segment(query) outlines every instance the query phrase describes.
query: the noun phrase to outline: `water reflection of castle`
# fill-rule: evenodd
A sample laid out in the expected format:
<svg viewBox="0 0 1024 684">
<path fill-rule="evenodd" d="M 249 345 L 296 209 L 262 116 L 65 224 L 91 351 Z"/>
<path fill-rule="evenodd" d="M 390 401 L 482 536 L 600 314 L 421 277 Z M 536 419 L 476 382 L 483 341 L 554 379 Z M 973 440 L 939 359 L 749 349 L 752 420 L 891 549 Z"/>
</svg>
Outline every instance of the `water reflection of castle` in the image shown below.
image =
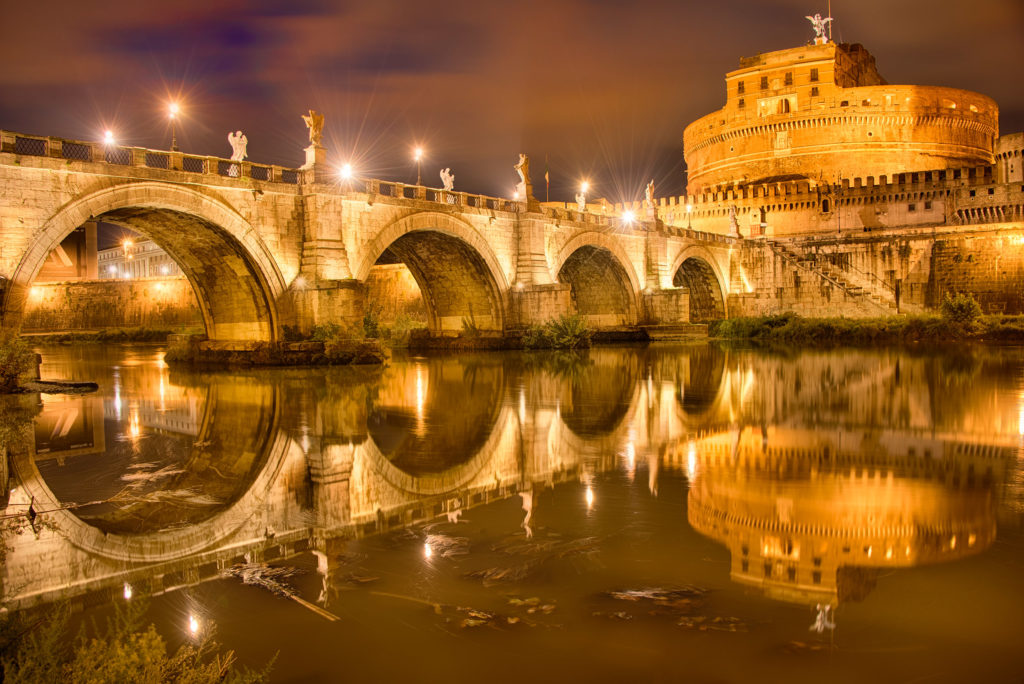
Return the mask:
<svg viewBox="0 0 1024 684">
<path fill-rule="evenodd" d="M 1017 447 L 965 443 L 961 441 L 899 440 L 899 449 L 848 431 L 746 429 L 705 438 L 692 449 L 680 446 L 668 457 L 687 469 L 691 479 L 687 516 L 694 529 L 726 545 L 731 555 L 731 579 L 760 588 L 775 598 L 813 604 L 857 600 L 871 590 L 879 570 L 950 561 L 983 551 L 995 540 L 998 494 Z"/>
</svg>

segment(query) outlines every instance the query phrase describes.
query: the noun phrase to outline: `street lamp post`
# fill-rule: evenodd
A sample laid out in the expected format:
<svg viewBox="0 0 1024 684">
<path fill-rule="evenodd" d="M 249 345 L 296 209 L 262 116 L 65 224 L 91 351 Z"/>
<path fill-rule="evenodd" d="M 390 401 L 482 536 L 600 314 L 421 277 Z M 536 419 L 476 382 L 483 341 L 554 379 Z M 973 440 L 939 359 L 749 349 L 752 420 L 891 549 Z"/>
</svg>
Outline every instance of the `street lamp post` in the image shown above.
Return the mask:
<svg viewBox="0 0 1024 684">
<path fill-rule="evenodd" d="M 178 151 L 176 140 L 176 125 L 177 115 L 179 112 L 179 106 L 175 101 L 169 104 L 169 116 L 171 123 L 172 138 L 171 145 L 171 151 Z"/>
<path fill-rule="evenodd" d="M 421 185 L 421 162 L 423 154 L 423 150 L 421 147 L 417 147 L 414 152 L 414 156 L 417 166 L 417 181 L 416 185 L 419 186 Z"/>
</svg>

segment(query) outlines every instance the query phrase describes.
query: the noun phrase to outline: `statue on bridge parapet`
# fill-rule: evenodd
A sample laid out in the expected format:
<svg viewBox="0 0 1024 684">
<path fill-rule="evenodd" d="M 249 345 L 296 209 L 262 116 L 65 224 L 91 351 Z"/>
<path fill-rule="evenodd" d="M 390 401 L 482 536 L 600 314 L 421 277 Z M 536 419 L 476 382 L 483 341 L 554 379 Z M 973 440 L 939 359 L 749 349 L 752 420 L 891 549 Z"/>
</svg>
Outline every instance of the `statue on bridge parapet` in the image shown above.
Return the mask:
<svg viewBox="0 0 1024 684">
<path fill-rule="evenodd" d="M 527 154 L 519 153 L 519 161 L 514 167 L 520 177 L 520 181 L 516 187 L 516 192 L 520 201 L 525 201 L 529 202 L 532 196 L 532 185 L 529 174 L 529 160 Z"/>
<path fill-rule="evenodd" d="M 449 192 L 453 190 L 454 178 L 454 174 L 451 173 L 450 167 L 441 169 L 440 176 L 443 186 L 443 191 Z"/>
<path fill-rule="evenodd" d="M 231 161 L 243 161 L 247 156 L 247 138 L 240 130 L 236 132 L 229 132 L 227 137 L 232 149 Z"/>
<path fill-rule="evenodd" d="M 311 145 L 317 147 L 321 147 L 322 139 L 322 132 L 324 124 L 324 116 L 314 110 L 309 110 L 309 115 L 301 115 L 309 131 L 309 140 Z"/>
<path fill-rule="evenodd" d="M 309 115 L 301 115 L 308 129 L 310 144 L 305 150 L 306 154 L 306 162 L 301 168 L 305 170 L 314 170 L 314 177 L 325 173 L 326 161 L 326 151 L 322 144 L 322 132 L 324 125 L 324 116 L 314 110 L 309 110 Z M 315 170 L 319 167 L 319 171 Z"/>
<path fill-rule="evenodd" d="M 654 217 L 656 213 L 655 201 L 654 200 L 654 193 L 655 183 L 653 178 L 645 187 L 645 204 L 647 208 L 647 213 L 649 217 Z"/>
</svg>

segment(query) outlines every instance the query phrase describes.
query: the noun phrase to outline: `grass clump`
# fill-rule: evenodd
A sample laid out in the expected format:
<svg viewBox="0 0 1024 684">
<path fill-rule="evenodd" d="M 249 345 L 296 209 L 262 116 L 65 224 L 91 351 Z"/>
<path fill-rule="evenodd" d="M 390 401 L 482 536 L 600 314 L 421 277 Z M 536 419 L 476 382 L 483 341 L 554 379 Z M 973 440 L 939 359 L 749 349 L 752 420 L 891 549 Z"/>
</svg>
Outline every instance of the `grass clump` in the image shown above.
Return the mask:
<svg viewBox="0 0 1024 684">
<path fill-rule="evenodd" d="M 942 318 L 966 329 L 970 330 L 982 314 L 980 306 L 970 294 L 958 293 L 952 296 L 946 292 L 940 309 Z"/>
<path fill-rule="evenodd" d="M 550 320 L 541 325 L 530 326 L 523 337 L 523 347 L 529 349 L 574 349 L 590 347 L 592 331 L 588 326 L 584 317 L 578 314 L 569 314 Z"/>
</svg>

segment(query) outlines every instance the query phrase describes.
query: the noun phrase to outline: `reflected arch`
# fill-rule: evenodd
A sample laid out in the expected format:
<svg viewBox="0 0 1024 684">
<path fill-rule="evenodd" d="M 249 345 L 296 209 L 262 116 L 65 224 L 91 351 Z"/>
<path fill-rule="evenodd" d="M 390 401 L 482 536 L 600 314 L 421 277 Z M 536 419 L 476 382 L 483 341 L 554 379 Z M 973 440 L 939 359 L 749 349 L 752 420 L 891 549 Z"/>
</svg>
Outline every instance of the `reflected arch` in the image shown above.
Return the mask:
<svg viewBox="0 0 1024 684">
<path fill-rule="evenodd" d="M 572 300 L 577 312 L 594 327 L 611 327 L 625 325 L 636 325 L 638 321 L 640 285 L 629 258 L 615 241 L 602 233 L 586 232 L 572 239 L 561 249 L 556 260 L 558 281 L 570 285 Z"/>
<path fill-rule="evenodd" d="M 261 439 L 265 449 L 263 458 L 243 491 L 223 510 L 193 525 L 136 534 L 106 531 L 75 515 L 52 490 L 37 467 L 29 449 L 21 448 L 13 459 L 20 485 L 40 510 L 46 511 L 46 519 L 57 528 L 72 546 L 102 558 L 142 564 L 173 561 L 214 547 L 267 512 L 267 502 L 285 464 L 297 447 L 280 426 L 280 401 L 275 388 L 272 407 L 264 428 L 266 434 Z M 209 404 L 203 419 L 204 430 L 217 423 L 215 401 Z M 204 431 L 199 437 L 200 442 L 206 439 Z"/>
<path fill-rule="evenodd" d="M 560 395 L 560 414 L 562 422 L 573 435 L 582 439 L 590 439 L 616 434 L 634 412 L 638 396 L 641 365 L 638 357 L 628 357 L 626 364 L 602 365 L 602 355 L 613 362 L 622 358 L 615 354 L 592 349 L 589 356 L 595 362 L 584 371 L 565 381 Z"/>
<path fill-rule="evenodd" d="M 469 224 L 449 215 L 436 212 L 421 212 L 398 220 L 381 230 L 366 247 L 364 257 L 355 270 L 354 277 L 364 283 L 375 263 L 405 263 L 421 291 L 430 331 L 434 334 L 463 329 L 463 320 L 471 320 L 479 330 L 501 332 L 505 325 L 507 280 L 495 254 L 478 231 Z"/>
<path fill-rule="evenodd" d="M 48 220 L 33 238 L 25 255 L 13 274 L 2 312 L 5 327 L 20 327 L 29 288 L 50 252 L 70 233 L 88 220 L 98 220 L 124 226 L 151 239 L 166 251 L 180 267 L 195 291 L 208 336 L 212 339 L 246 341 L 275 341 L 280 327 L 277 305 L 286 289 L 285 282 L 270 252 L 254 228 L 236 211 L 221 200 L 189 188 L 150 182 L 140 182 L 115 186 L 89 194 L 66 205 Z"/>
<path fill-rule="evenodd" d="M 726 318 L 727 312 L 723 285 L 725 281 L 716 260 L 706 249 L 699 247 L 690 247 L 682 252 L 676 260 L 672 270 L 674 287 L 686 287 L 689 291 L 689 320 L 693 323 L 701 323 Z"/>
</svg>

